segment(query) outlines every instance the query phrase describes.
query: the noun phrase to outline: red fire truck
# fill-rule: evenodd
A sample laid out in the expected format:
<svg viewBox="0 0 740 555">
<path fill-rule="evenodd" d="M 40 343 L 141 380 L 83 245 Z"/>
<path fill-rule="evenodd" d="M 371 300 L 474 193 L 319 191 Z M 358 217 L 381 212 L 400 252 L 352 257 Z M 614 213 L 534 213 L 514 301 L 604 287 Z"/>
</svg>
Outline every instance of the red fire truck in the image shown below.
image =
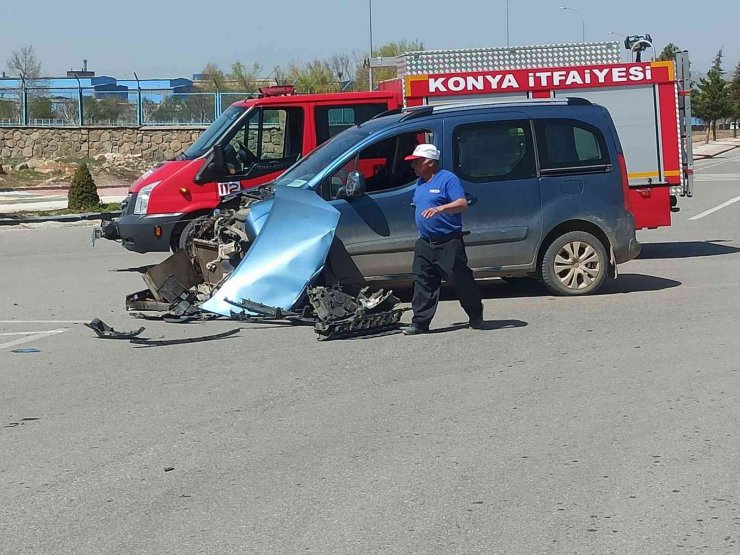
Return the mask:
<svg viewBox="0 0 740 555">
<path fill-rule="evenodd" d="M 98 236 L 121 240 L 126 248 L 139 252 L 162 251 L 178 248 L 180 236 L 190 220 L 217 207 L 221 198 L 241 189 L 257 186 L 274 178 L 309 151 L 343 129 L 366 120 L 386 110 L 404 106 L 460 102 L 471 103 L 530 98 L 582 97 L 606 107 L 613 117 L 625 154 L 630 188 L 629 203 L 638 228 L 653 228 L 671 225 L 671 211 L 678 210 L 677 199 L 693 195 L 693 170 L 687 52 L 678 53 L 676 62 L 621 62 L 618 42 L 484 49 L 427 51 L 406 53 L 395 60 L 398 78 L 380 83 L 378 92 L 294 95 L 288 90 L 269 91 L 264 97 L 234 103 L 181 155 L 150 170 L 131 185 L 122 216 L 105 226 Z"/>
<path fill-rule="evenodd" d="M 410 53 L 400 57 L 397 64 L 399 78 L 381 83 L 380 88 L 402 94 L 407 106 L 459 102 L 486 102 L 524 98 L 554 98 L 568 96 L 582 97 L 607 108 L 615 123 L 625 154 L 630 188 L 629 203 L 638 229 L 671 226 L 671 212 L 678 210 L 678 197 L 691 197 L 693 193 L 693 160 L 691 136 L 691 115 L 688 52 L 679 52 L 675 61 L 660 61 L 621 63 L 618 42 L 553 45 L 546 47 L 428 51 Z"/>
</svg>

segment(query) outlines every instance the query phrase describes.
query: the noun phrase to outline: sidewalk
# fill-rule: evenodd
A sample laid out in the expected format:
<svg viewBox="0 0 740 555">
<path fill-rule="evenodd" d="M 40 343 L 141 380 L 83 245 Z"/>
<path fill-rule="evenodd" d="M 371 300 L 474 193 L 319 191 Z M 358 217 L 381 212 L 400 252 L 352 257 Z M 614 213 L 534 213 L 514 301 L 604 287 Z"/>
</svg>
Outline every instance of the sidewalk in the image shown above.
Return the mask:
<svg viewBox="0 0 740 555">
<path fill-rule="evenodd" d="M 47 190 L 33 191 L 26 189 L 21 190 L 0 191 L 0 213 L 6 214 L 18 212 L 41 211 L 63 209 L 67 208 L 67 190 Z M 120 202 L 126 197 L 128 190 L 125 186 L 121 188 L 106 188 L 99 191 L 101 202 L 106 203 L 115 203 Z"/>
<path fill-rule="evenodd" d="M 740 146 L 740 138 L 723 138 L 716 141 L 709 141 L 711 142 L 705 145 L 703 141 L 698 143 L 693 143 L 693 150 L 694 158 L 698 160 L 699 159 L 710 158 L 729 151 Z"/>
</svg>

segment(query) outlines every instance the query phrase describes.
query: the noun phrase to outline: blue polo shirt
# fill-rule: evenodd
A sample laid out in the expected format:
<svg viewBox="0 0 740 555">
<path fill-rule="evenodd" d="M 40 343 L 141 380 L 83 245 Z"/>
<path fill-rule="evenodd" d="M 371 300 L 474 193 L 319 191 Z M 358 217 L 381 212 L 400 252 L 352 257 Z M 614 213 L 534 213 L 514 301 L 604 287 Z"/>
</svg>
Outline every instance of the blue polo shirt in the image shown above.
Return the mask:
<svg viewBox="0 0 740 555">
<path fill-rule="evenodd" d="M 426 209 L 446 204 L 465 197 L 465 193 L 457 176 L 446 170 L 440 169 L 428 182 L 419 177 L 414 194 L 413 201 L 415 205 L 415 219 L 421 237 L 429 239 L 462 231 L 462 217 L 461 213 L 452 214 L 446 213 L 439 214 L 431 218 L 424 218 L 421 214 Z"/>
</svg>

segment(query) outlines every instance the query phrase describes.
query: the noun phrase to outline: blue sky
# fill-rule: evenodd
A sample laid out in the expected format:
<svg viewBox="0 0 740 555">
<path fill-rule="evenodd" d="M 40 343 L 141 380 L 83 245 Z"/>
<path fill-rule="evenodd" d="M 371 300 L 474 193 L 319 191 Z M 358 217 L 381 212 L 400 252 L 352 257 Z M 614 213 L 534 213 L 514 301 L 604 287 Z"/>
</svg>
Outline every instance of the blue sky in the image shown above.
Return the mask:
<svg viewBox="0 0 740 555">
<path fill-rule="evenodd" d="M 211 61 L 225 68 L 238 59 L 249 65 L 256 61 L 262 64 L 266 76 L 274 66 L 369 49 L 368 0 L 287 0 L 268 2 L 225 0 L 210 2 L 184 0 L 169 2 L 133 0 L 117 3 L 83 0 L 64 3 L 48 0 L 21 3 L 4 0 L 0 5 L 0 66 L 4 71 L 10 51 L 29 44 L 34 45 L 46 76 L 61 75 L 72 67 L 80 68 L 84 58 L 97 74 L 131 78 L 135 70 L 140 77 L 189 77 Z M 584 18 L 587 41 L 619 40 L 608 32 L 652 35 L 657 50 L 670 41 L 691 52 L 692 67 L 700 71 L 707 69 L 719 48 L 724 48 L 724 68 L 731 73 L 740 58 L 740 36 L 736 30 L 740 17 L 740 0 L 711 0 L 702 4 L 711 9 L 691 10 L 678 0 L 650 0 L 642 2 L 590 0 L 509 0 L 509 33 L 512 46 L 580 41 L 582 23 L 578 13 L 559 9 L 560 5 L 575 8 Z M 506 0 L 372 0 L 374 46 L 401 39 L 420 40 L 430 49 L 506 46 Z"/>
</svg>

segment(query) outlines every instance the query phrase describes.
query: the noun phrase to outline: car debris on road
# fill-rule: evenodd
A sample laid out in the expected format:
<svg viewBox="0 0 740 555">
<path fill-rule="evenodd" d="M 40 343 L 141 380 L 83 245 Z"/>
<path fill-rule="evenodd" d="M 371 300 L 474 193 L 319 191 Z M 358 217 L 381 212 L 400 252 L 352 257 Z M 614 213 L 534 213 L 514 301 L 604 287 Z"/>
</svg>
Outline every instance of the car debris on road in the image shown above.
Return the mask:
<svg viewBox="0 0 740 555">
<path fill-rule="evenodd" d="M 329 283 L 323 272 L 339 219 L 339 212 L 312 191 L 297 189 L 265 187 L 235 195 L 213 214 L 196 219 L 186 232 L 186 249 L 177 251 L 161 263 L 146 269 L 142 276 L 148 288 L 126 296 L 126 306 L 136 318 L 163 320 L 167 322 L 187 322 L 197 319 L 225 318 L 249 322 L 285 321 L 293 324 L 312 325 L 321 340 L 342 338 L 388 331 L 396 327 L 407 308 L 398 308 L 399 300 L 391 291 L 371 291 L 366 287 L 359 290 L 350 284 Z"/>
</svg>

